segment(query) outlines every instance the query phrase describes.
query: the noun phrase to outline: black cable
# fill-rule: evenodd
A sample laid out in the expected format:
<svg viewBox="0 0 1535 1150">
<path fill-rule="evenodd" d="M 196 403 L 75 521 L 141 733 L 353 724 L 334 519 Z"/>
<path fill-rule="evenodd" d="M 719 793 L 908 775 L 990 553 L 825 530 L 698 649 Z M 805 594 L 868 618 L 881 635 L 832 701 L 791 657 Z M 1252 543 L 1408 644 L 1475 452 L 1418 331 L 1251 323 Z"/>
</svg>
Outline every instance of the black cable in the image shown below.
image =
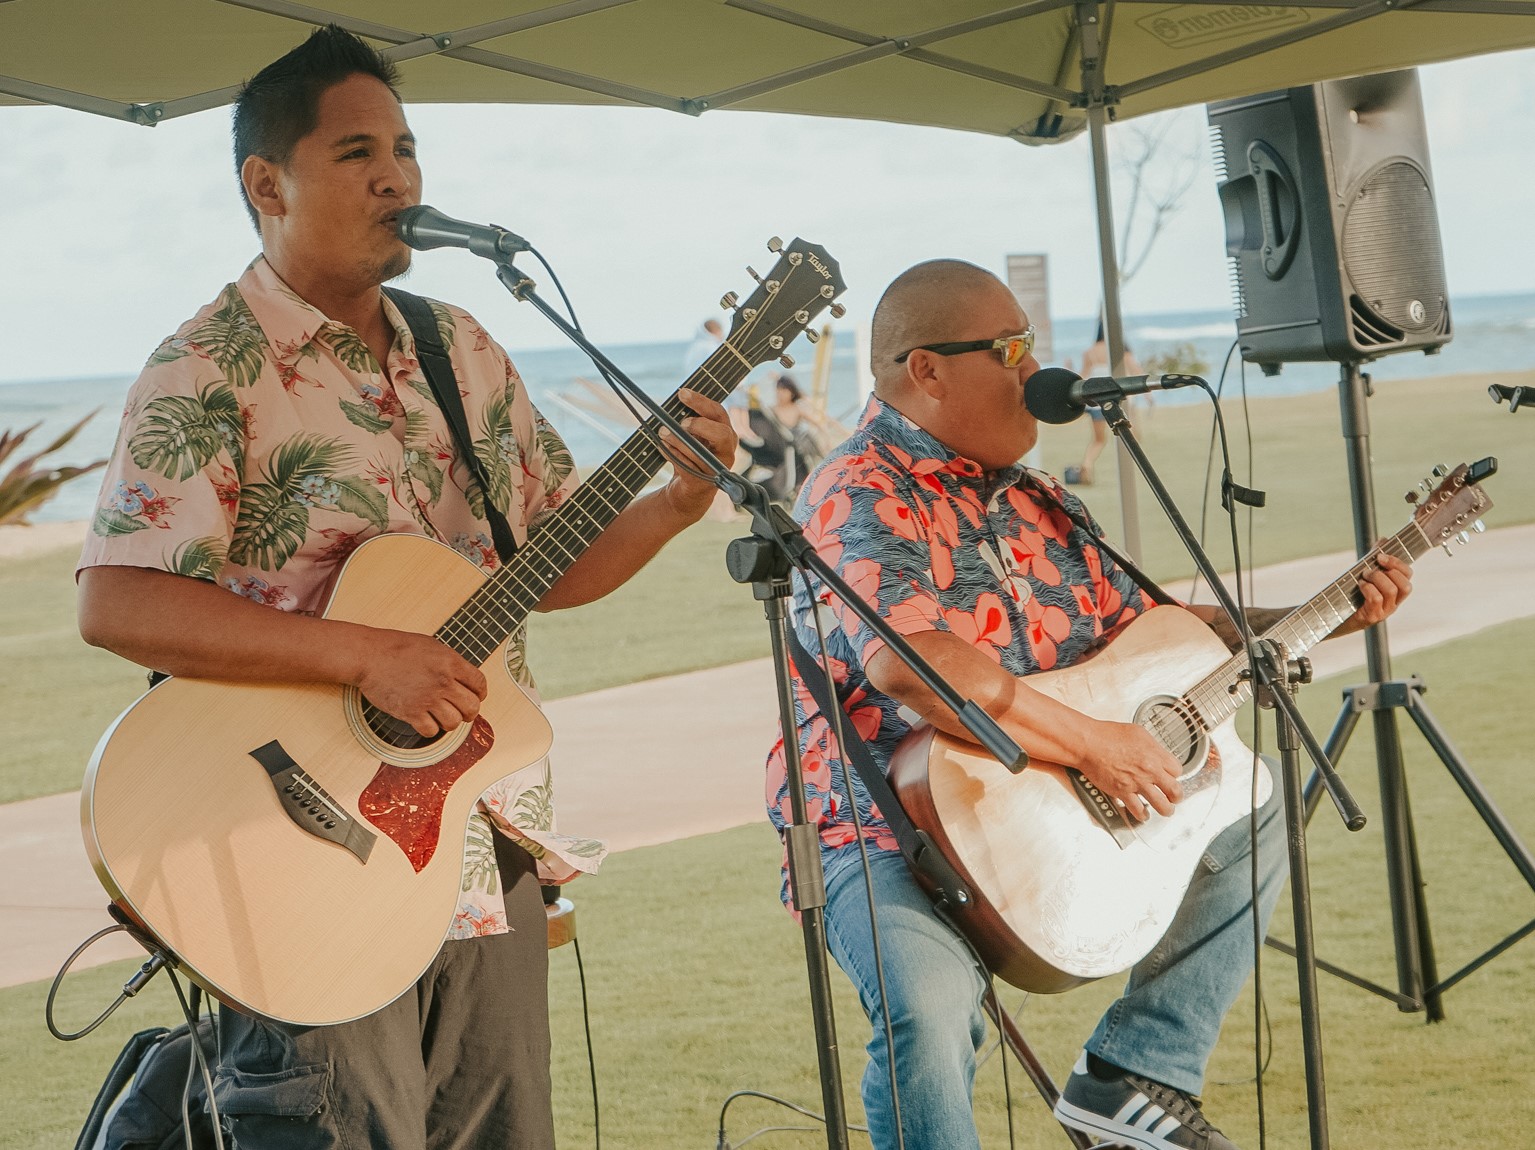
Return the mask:
<svg viewBox="0 0 1535 1150">
<path fill-rule="evenodd" d="M 590 1013 L 584 967 L 581 954 L 579 938 L 572 938 L 580 985 L 584 1030 L 588 1056 L 589 1070 L 592 1092 L 594 1123 L 594 1146 L 600 1150 L 600 1119 L 599 1098 L 595 1067 L 594 1049 L 590 1029 Z"/>
<path fill-rule="evenodd" d="M 620 401 L 636 420 L 640 429 L 650 435 L 666 460 L 675 468 L 699 479 L 713 481 L 714 476 L 710 473 L 686 463 L 676 456 L 670 446 L 660 438 L 659 431 L 648 431 L 646 425 L 649 415 L 638 407 L 635 402 L 598 359 L 588 355 L 596 369 Z M 580 334 L 585 334 L 569 298 L 552 266 L 536 248 L 529 246 L 527 251 L 535 257 L 548 274 L 558 293 L 570 320 L 571 326 Z"/>
<path fill-rule="evenodd" d="M 884 969 L 867 846 L 857 802 L 852 793 L 850 771 L 852 764 L 844 752 L 843 759 L 843 779 L 856 834 L 868 898 L 876 971 L 886 1039 L 892 1103 L 898 1146 L 904 1148 L 904 1133 L 901 1117 L 893 1028 L 884 979 Z M 982 979 L 985 993 L 1000 1016 L 1003 1009 L 996 992 L 995 981 L 971 941 L 943 910 L 935 906 L 934 912 L 956 936 L 969 952 Z M 798 573 L 803 583 L 817 635 L 823 672 L 828 683 L 832 682 L 825 636 L 815 598 L 803 573 Z M 1016 1144 L 1010 1077 L 1005 1052 L 1002 1058 L 1003 1087 L 1010 1148 Z M 827 717 L 840 748 L 845 746 L 842 710 L 838 707 L 833 715 Z M 1001 1023 L 997 1022 L 999 1041 L 1003 1046 Z"/>
<path fill-rule="evenodd" d="M 760 1129 L 738 1143 L 731 1144 L 726 1137 L 725 1125 L 728 1108 L 737 1098 L 750 1097 L 765 1100 L 784 1107 L 824 1125 L 826 1121 L 824 1116 L 796 1103 L 765 1092 L 751 1089 L 743 1089 L 731 1093 L 722 1104 L 719 1121 L 717 1146 L 718 1150 L 736 1150 L 762 1134 L 783 1131 L 801 1131 L 814 1128 L 800 1127 L 766 1127 Z M 863 1133 L 868 1133 L 868 1127 L 850 1124 L 848 1130 Z"/>
<path fill-rule="evenodd" d="M 219 1150 L 224 1150 L 221 1122 L 214 1096 L 212 1075 L 198 1033 L 198 1022 L 197 1009 L 190 1004 L 173 969 L 167 973 L 187 1023 L 192 1051 L 191 1057 L 201 1072 L 206 1093 L 215 1146 Z M 183 1133 L 187 1150 L 195 1150 L 192 1142 L 188 1106 L 192 1069 L 189 1063 L 188 1082 L 183 1094 Z M 194 1002 L 199 993 L 194 986 Z"/>
<path fill-rule="evenodd" d="M 1013 1111 L 1010 1076 L 1005 1049 L 1000 1061 L 1003 1079 L 1003 1092 L 1008 1134 L 1008 1144 L 1011 1150 L 1016 1150 L 1016 1137 Z M 996 1025 L 1000 1037 L 1004 1034 L 1001 1020 L 1004 1015 L 1004 1011 L 996 989 L 995 977 L 988 971 L 986 981 L 988 994 L 997 1013 Z"/>
<path fill-rule="evenodd" d="M 45 1000 L 45 1022 L 50 1032 L 55 1038 L 66 1042 L 79 1040 L 94 1031 L 130 997 L 136 995 L 158 971 L 168 964 L 164 953 L 154 952 L 124 986 L 123 990 L 113 1002 L 87 1026 L 76 1032 L 63 1032 L 57 1026 L 54 1017 L 55 999 L 63 980 L 75 962 L 89 947 L 110 934 L 129 931 L 126 926 L 120 923 L 99 930 L 90 936 L 69 955 L 54 977 Z"/>
<path fill-rule="evenodd" d="M 1207 446 L 1205 472 L 1201 490 L 1200 521 L 1198 539 L 1201 546 L 1205 546 L 1209 509 L 1209 499 L 1217 439 L 1216 419 L 1213 414 Z M 1239 340 L 1234 339 L 1223 357 L 1220 374 L 1213 394 L 1217 408 L 1224 393 L 1224 387 L 1232 356 L 1239 346 Z M 1188 602 L 1192 605 L 1196 600 L 1202 577 L 1196 570 Z"/>
<path fill-rule="evenodd" d="M 1261 763 L 1255 749 L 1248 817 L 1251 897 L 1254 949 L 1253 962 L 1256 1011 L 1263 1011 L 1261 950 L 1262 932 L 1258 907 L 1258 815 L 1257 798 L 1259 779 L 1257 768 Z M 1238 610 L 1237 631 L 1242 636 L 1249 664 L 1248 669 L 1255 691 L 1260 681 L 1256 660 L 1255 644 L 1246 641 L 1250 630 L 1247 624 L 1248 608 L 1243 588 L 1241 552 L 1235 499 L 1226 499 L 1226 507 L 1232 545 L 1235 594 Z M 1255 1021 L 1255 1086 L 1260 1150 L 1266 1147 L 1266 1101 L 1264 1092 L 1263 1071 L 1266 1065 L 1261 1055 L 1261 1038 Z M 1210 390 L 1214 411 L 1214 425 L 1218 430 L 1224 474 L 1229 484 L 1231 472 L 1229 444 L 1219 398 Z"/>
<path fill-rule="evenodd" d="M 886 988 L 881 944 L 868 851 L 857 801 L 853 791 L 851 776 L 853 765 L 845 750 L 847 743 L 840 700 L 836 697 L 830 657 L 818 605 L 805 574 L 797 571 L 808 602 L 817 637 L 822 671 L 836 703 L 827 719 L 837 743 L 843 763 L 843 779 L 860 855 L 869 910 L 874 962 L 887 1048 L 887 1065 L 892 1095 L 892 1111 L 899 1150 L 905 1148 L 892 1021 Z"/>
</svg>

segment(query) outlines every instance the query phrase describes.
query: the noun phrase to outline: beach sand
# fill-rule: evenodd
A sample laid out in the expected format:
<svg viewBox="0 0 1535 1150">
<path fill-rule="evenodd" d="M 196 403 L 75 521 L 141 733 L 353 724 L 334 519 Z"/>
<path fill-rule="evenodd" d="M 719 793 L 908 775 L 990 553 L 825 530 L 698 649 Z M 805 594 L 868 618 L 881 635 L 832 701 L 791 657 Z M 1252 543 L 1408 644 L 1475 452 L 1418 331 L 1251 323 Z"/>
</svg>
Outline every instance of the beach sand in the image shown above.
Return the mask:
<svg viewBox="0 0 1535 1150">
<path fill-rule="evenodd" d="M 86 521 L 47 522 L 25 525 L 0 525 L 0 560 L 20 559 L 67 548 L 80 549 L 88 527 Z"/>
</svg>

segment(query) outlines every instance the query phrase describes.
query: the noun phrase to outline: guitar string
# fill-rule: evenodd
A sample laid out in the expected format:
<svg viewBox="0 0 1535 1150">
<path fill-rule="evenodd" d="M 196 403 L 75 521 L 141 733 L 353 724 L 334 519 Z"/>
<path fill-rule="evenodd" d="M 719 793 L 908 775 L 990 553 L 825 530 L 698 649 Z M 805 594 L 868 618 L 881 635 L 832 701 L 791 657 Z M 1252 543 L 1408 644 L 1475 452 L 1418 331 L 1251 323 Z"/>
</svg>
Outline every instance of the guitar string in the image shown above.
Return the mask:
<svg viewBox="0 0 1535 1150">
<path fill-rule="evenodd" d="M 576 502 L 581 490 L 572 499 L 576 511 L 564 515 L 538 531 L 537 539 L 530 539 L 529 544 L 536 553 L 534 558 L 542 558 L 550 571 L 539 578 L 540 586 L 516 585 L 515 579 L 505 578 L 491 581 L 497 585 L 485 589 L 497 593 L 483 597 L 491 601 L 506 597 L 500 593 L 507 589 L 503 584 L 511 584 L 511 590 L 523 593 L 523 598 L 530 601 L 517 604 L 525 608 L 531 606 L 553 581 L 549 574 L 556 574 L 563 568 L 560 564 L 549 561 L 549 556 L 542 552 L 541 544 L 547 542 L 562 549 L 568 559 L 572 559 L 587 545 L 594 534 L 590 527 L 600 530 L 604 525 L 600 517 L 594 515 L 582 504 L 592 502 L 589 497 Z M 633 495 L 635 489 L 650 477 L 659 462 L 659 450 L 645 435 L 639 445 L 647 459 L 634 459 L 634 450 L 626 450 L 620 453 L 623 457 L 616 461 L 619 466 L 608 473 L 612 476 L 619 475 L 621 466 L 628 465 L 628 472 L 624 476 L 626 491 L 621 492 L 625 501 Z M 504 640 L 504 634 L 495 636 L 475 635 L 474 631 L 484 629 L 476 626 L 475 613 L 472 609 L 459 623 L 458 634 L 462 637 L 480 638 L 485 658 Z M 585 532 L 572 525 L 576 514 L 585 511 L 593 522 Z M 710 366 L 703 374 L 726 394 L 733 389 L 734 383 L 724 387 L 715 375 L 716 367 Z M 608 501 L 602 484 L 591 484 L 591 494 L 604 501 L 613 511 L 618 510 Z M 732 356 L 743 364 L 750 362 L 732 346 L 727 346 L 723 358 L 728 362 Z M 790 325 L 781 320 L 763 341 L 762 346 L 770 346 L 769 339 Z M 672 415 L 686 415 L 685 409 L 675 397 L 669 404 Z M 781 295 L 793 276 L 793 265 L 780 284 L 779 291 L 774 295 Z M 760 311 L 758 316 L 747 321 L 749 330 L 760 325 L 762 317 Z M 481 607 L 483 603 L 471 603 L 471 607 Z M 526 596 L 529 589 L 535 593 L 532 597 Z M 513 622 L 515 615 L 504 621 Z"/>
<path fill-rule="evenodd" d="M 500 640 L 488 645 L 492 634 L 485 623 L 499 615 L 499 622 L 504 629 L 503 639 L 520 621 L 497 597 L 485 597 L 483 602 L 476 602 L 482 587 L 438 630 L 437 637 L 467 656 L 479 655 L 474 661 L 483 662 L 500 644 Z M 631 438 L 604 467 L 576 492 L 565 506 L 565 514 L 572 517 L 585 509 L 576 501 L 582 492 L 587 492 L 587 501 L 594 495 L 615 514 L 616 510 L 605 489 L 610 485 L 622 489 L 635 481 L 637 461 L 630 459 L 635 436 Z M 708 362 L 718 356 L 727 362 L 731 356 L 719 354 L 729 345 L 722 345 L 690 378 L 689 383 L 702 374 L 719 387 Z M 372 723 L 382 718 L 398 728 L 400 721 L 370 704 L 364 704 L 364 716 Z M 530 555 L 524 546 L 525 562 L 543 561 L 547 566 L 554 566 L 540 546 L 533 546 Z M 561 541 L 557 532 L 550 531 L 547 538 L 558 545 Z M 643 465 L 639 464 L 639 482 L 644 482 Z"/>
<path fill-rule="evenodd" d="M 564 507 L 525 544 L 527 566 L 538 560 L 547 569 L 534 580 L 517 582 L 512 564 L 490 578 L 438 630 L 437 637 L 482 664 L 525 619 L 528 611 L 565 569 L 548 555 L 543 544 L 551 541 L 572 563 L 650 477 L 664 459 L 650 436 L 659 420 L 650 417 L 594 476 L 576 490 Z M 781 311 L 799 264 L 787 259 L 788 268 L 761 308 L 698 367 L 684 384 L 712 398 L 724 399 L 756 364 L 736 346 L 751 348 L 750 338 L 776 304 Z M 781 350 L 794 336 L 774 349 L 772 339 L 801 324 L 798 311 L 818 311 L 837 294 L 827 295 L 818 290 L 785 320 L 779 320 L 752 350 L 759 355 L 763 349 Z M 362 711 L 371 724 L 382 717 L 398 728 L 398 720 L 365 701 Z M 689 412 L 675 393 L 662 406 L 675 418 L 684 418 Z M 584 504 L 600 501 L 610 514 L 606 520 Z M 591 520 L 586 532 L 574 523 L 580 513 Z M 705 380 L 719 393 L 711 396 Z M 609 494 L 619 497 L 616 505 Z"/>
<path fill-rule="evenodd" d="M 1279 642 L 1302 652 L 1337 628 L 1358 606 L 1351 592 L 1344 589 L 1351 581 L 1355 585 L 1380 554 L 1391 553 L 1410 562 L 1428 550 L 1432 543 L 1415 520 L 1372 551 L 1310 601 L 1283 618 L 1269 632 L 1270 637 L 1284 633 Z M 1233 656 L 1172 704 L 1152 711 L 1140 725 L 1151 731 L 1168 750 L 1176 755 L 1192 727 L 1207 733 L 1244 702 L 1252 690 L 1249 683 L 1234 674 L 1247 664 L 1245 653 Z M 1407 541 L 1407 536 L 1415 531 L 1422 541 L 1416 552 Z M 1317 603 L 1324 601 L 1329 609 L 1324 615 Z M 1321 627 L 1313 627 L 1307 617 L 1314 616 Z M 1304 638 L 1297 630 L 1304 625 Z M 1199 741 L 1196 733 L 1191 749 Z"/>
<path fill-rule="evenodd" d="M 528 565 L 541 561 L 546 570 L 536 578 L 546 590 L 560 566 L 547 552 L 550 546 L 562 551 L 567 559 L 573 559 L 589 541 L 592 526 L 602 527 L 602 516 L 588 505 L 596 501 L 615 514 L 652 471 L 656 452 L 645 452 L 652 458 L 648 461 L 635 458 L 639 431 L 622 447 L 613 460 L 579 488 L 557 518 L 538 530 L 536 538 L 528 540 Z M 485 626 L 487 616 L 508 633 L 518 622 L 517 615 L 502 602 L 504 595 L 478 593 L 441 630 L 440 636 L 471 649 L 483 660 L 504 640 L 506 634 L 496 635 Z M 720 388 L 720 381 L 714 376 L 719 367 L 711 363 L 716 357 L 728 363 L 732 356 L 744 360 L 732 345 L 723 345 L 688 382 L 701 384 L 700 375 Z M 584 530 L 572 522 L 582 515 L 592 521 Z M 679 402 L 668 404 L 675 416 L 683 413 Z M 496 589 L 513 582 L 503 576 Z M 616 506 L 613 501 L 614 494 L 621 500 Z M 512 586 L 514 592 L 528 588 Z M 707 395 L 708 388 L 698 387 Z"/>
<path fill-rule="evenodd" d="M 1410 563 L 1432 545 L 1415 520 L 1354 564 L 1346 573 L 1316 596 L 1281 619 L 1267 634 L 1298 655 L 1325 637 L 1350 616 L 1357 607 L 1357 583 L 1381 553 L 1390 553 Z M 1246 669 L 1247 655 L 1239 651 L 1185 694 L 1206 730 L 1215 728 L 1250 697 L 1252 686 L 1240 672 Z M 1406 540 L 1413 531 L 1422 539 L 1422 545 L 1415 550 Z M 1329 608 L 1324 615 L 1319 604 L 1324 602 Z M 1314 617 L 1318 627 L 1307 621 Z"/>
</svg>

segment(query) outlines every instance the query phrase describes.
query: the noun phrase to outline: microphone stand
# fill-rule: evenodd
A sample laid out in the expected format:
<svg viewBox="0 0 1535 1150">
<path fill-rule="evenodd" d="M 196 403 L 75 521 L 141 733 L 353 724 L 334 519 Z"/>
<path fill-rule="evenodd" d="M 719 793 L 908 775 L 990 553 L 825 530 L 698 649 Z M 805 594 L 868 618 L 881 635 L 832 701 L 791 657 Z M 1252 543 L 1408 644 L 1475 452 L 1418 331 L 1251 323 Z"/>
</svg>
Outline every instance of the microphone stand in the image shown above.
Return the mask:
<svg viewBox="0 0 1535 1150">
<path fill-rule="evenodd" d="M 787 652 L 787 602 L 790 568 L 814 575 L 869 627 L 959 719 L 974 738 L 1003 765 L 1016 773 L 1027 764 L 1027 755 L 977 703 L 962 697 L 817 554 L 786 512 L 772 504 L 764 488 L 730 470 L 537 293 L 533 280 L 512 265 L 513 254 L 493 256 L 499 280 L 518 301 L 530 303 L 601 367 L 662 426 L 671 431 L 711 471 L 711 482 L 751 515 L 753 539 L 736 541 L 727 560 L 733 579 L 754 584 L 754 596 L 762 601 L 769 624 L 793 818 L 785 834 L 795 909 L 799 910 L 805 945 L 829 1150 L 848 1150 L 848 1129 L 834 1021 L 824 923 L 825 891 L 817 828 L 808 818 L 796 731 L 790 664 Z"/>
<path fill-rule="evenodd" d="M 1290 867 L 1310 1135 L 1312 1150 L 1327 1150 L 1329 1145 L 1315 952 L 1305 834 L 1306 821 L 1297 744 L 1304 747 L 1347 828 L 1354 832 L 1365 826 L 1365 817 L 1300 713 L 1292 693 L 1294 685 L 1307 677 L 1307 670 L 1292 671 L 1285 653 L 1276 644 L 1255 639 L 1242 613 L 1137 440 L 1122 405 L 1122 394 L 1095 401 L 1102 408 L 1107 422 L 1159 502 L 1167 518 L 1224 611 L 1243 638 L 1254 680 L 1255 696 L 1275 708 L 1278 721 Z"/>
</svg>

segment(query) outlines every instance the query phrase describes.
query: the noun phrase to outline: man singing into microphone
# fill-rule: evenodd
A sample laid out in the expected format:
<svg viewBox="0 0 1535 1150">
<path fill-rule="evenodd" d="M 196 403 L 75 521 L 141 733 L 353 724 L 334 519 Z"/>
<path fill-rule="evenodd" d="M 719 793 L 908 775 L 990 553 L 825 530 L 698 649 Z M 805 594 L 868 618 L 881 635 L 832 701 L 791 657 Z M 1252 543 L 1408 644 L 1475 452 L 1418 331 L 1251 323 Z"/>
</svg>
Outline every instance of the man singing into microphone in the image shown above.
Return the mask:
<svg viewBox="0 0 1535 1150">
<path fill-rule="evenodd" d="M 235 163 L 263 254 L 157 350 L 134 386 L 79 572 L 80 628 L 87 640 L 160 672 L 223 680 L 345 683 L 428 736 L 473 720 L 488 689 L 483 671 L 432 636 L 318 618 L 341 562 L 363 541 L 383 533 L 418 533 L 453 547 L 490 572 L 500 566 L 485 503 L 499 507 L 517 544 L 579 484 L 567 449 L 535 409 L 507 355 L 465 311 L 432 303 L 489 490 L 472 476 L 418 363 L 412 332 L 380 286 L 408 270 L 411 253 L 396 233 L 398 213 L 421 200 L 421 173 L 390 65 L 360 40 L 332 25 L 262 70 L 244 86 L 234 108 Z M 547 763 L 520 764 L 482 797 L 469 829 L 461 898 L 448 940 L 416 986 L 374 1015 L 338 1026 L 299 1029 L 224 1010 L 215 1096 L 241 1150 L 358 1147 L 544 1150 L 553 1146 L 546 985 L 547 926 L 538 887 L 596 867 L 602 845 L 554 832 Z M 628 507 L 552 587 L 539 609 L 580 605 L 614 590 L 711 505 L 713 486 L 679 471 L 666 486 Z M 719 404 L 684 392 L 696 415 L 684 424 L 722 459 L 732 459 L 737 441 Z M 509 646 L 507 671 L 526 682 L 520 633 Z M 313 906 L 315 930 L 326 930 L 326 905 Z"/>
<path fill-rule="evenodd" d="M 1172 812 L 1181 795 L 1178 761 L 1149 732 L 1134 724 L 1095 720 L 1030 688 L 1029 674 L 1071 665 L 1105 634 L 1149 606 L 1140 588 L 1066 511 L 1090 523 L 1078 499 L 1052 479 L 1017 464 L 1037 439 L 1036 419 L 1024 406 L 1025 380 L 1037 370 L 1030 322 L 1007 286 L 983 269 L 951 259 L 914 266 L 891 283 L 874 312 L 870 345 L 875 388 L 858 430 L 809 477 L 795 511 L 818 552 L 963 696 L 981 705 L 1033 758 L 1076 768 L 1133 819 Z M 976 1053 L 985 1035 L 984 975 L 964 941 L 935 913 L 899 855 L 891 829 L 840 752 L 826 720 L 796 681 L 797 739 L 803 759 L 807 805 L 817 819 L 827 887 L 825 922 L 829 949 L 857 987 L 873 1028 L 862 1093 L 873 1144 L 881 1150 L 898 1145 L 880 985 L 849 785 L 869 854 L 905 1146 L 910 1150 L 958 1150 L 979 1145 L 970 1105 Z M 1244 819 L 1212 841 L 1170 930 L 1132 972 L 1124 993 L 1105 1013 L 1064 1088 L 1058 1118 L 1107 1141 L 1156 1150 L 1229 1150 L 1234 1145 L 1205 1120 L 1196 1097 L 1223 1018 L 1251 970 L 1254 926 L 1249 827 Z M 808 651 L 818 651 L 814 614 L 821 617 L 846 727 L 863 735 L 877 768 L 886 770 L 895 746 L 919 719 L 964 739 L 967 731 L 887 647 L 819 585 L 797 586 L 794 608 L 798 636 Z M 1280 798 L 1272 796 L 1259 811 L 1257 915 L 1265 928 L 1286 874 Z M 1387 617 L 1410 591 L 1409 568 L 1388 558 L 1361 586 L 1362 604 L 1339 631 L 1357 630 Z M 767 790 L 771 816 L 782 829 L 790 807 L 781 741 L 770 756 Z M 1252 624 L 1262 630 L 1280 613 L 1253 612 Z"/>
</svg>

